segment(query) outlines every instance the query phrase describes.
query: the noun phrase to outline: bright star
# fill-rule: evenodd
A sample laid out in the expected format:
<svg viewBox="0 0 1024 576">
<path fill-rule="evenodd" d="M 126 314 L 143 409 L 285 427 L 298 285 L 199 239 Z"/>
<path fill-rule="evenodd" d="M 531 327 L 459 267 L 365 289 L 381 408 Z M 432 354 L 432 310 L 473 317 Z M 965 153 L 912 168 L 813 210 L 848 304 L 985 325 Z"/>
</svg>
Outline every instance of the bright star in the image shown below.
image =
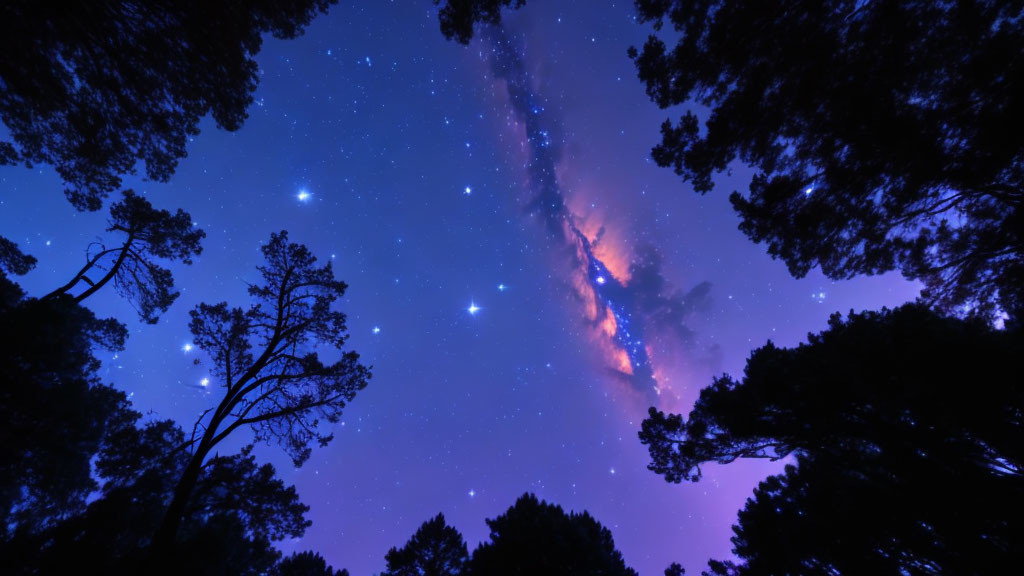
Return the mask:
<svg viewBox="0 0 1024 576">
<path fill-rule="evenodd" d="M 372 333 L 375 334 L 375 335 L 380 333 L 381 332 L 381 328 L 378 326 L 374 326 L 372 329 Z"/>
<path fill-rule="evenodd" d="M 498 290 L 503 292 L 504 291 L 507 289 L 507 286 L 503 284 L 499 284 L 497 288 L 498 288 Z"/>
<path fill-rule="evenodd" d="M 606 283 L 606 279 L 602 276 L 598 276 L 596 279 L 597 284 L 602 285 L 603 285 Z"/>
<path fill-rule="evenodd" d="M 186 353 L 191 352 L 193 348 L 193 347 L 192 343 L 185 343 L 182 347 L 182 351 Z"/>
<path fill-rule="evenodd" d="M 471 303 L 467 310 L 471 315 L 475 315 L 481 308 L 471 301 Z"/>
<path fill-rule="evenodd" d="M 208 386 L 209 382 L 209 378 L 208 378 L 205 377 L 200 380 L 200 385 L 204 387 Z"/>
<path fill-rule="evenodd" d="M 473 498 L 476 494 L 475 490 L 471 489 L 470 489 L 468 493 L 469 497 Z"/>
<path fill-rule="evenodd" d="M 464 194 L 467 195 L 471 195 L 472 191 L 472 189 L 470 186 L 466 186 L 464 189 Z"/>
<path fill-rule="evenodd" d="M 312 194 L 306 189 L 301 189 L 297 195 L 297 199 L 301 202 L 308 202 L 311 198 Z"/>
<path fill-rule="evenodd" d="M 815 188 L 813 185 L 811 185 L 806 188 L 805 188 L 804 192 L 805 196 L 809 196 L 814 192 Z"/>
</svg>

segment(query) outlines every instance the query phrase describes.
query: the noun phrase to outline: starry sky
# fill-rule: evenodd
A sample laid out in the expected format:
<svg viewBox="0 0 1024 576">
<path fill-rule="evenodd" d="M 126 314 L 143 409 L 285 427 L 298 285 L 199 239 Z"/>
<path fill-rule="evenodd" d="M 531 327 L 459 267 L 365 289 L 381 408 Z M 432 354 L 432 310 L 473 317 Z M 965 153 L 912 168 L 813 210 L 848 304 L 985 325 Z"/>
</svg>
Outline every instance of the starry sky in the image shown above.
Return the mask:
<svg viewBox="0 0 1024 576">
<path fill-rule="evenodd" d="M 488 532 L 483 520 L 501 514 L 526 490 L 569 509 L 588 510 L 611 531 L 628 564 L 644 575 L 660 574 L 673 560 L 698 573 L 708 559 L 728 557 L 735 514 L 759 479 L 781 468 L 779 463 L 747 462 L 708 468 L 698 484 L 671 485 L 645 469 L 648 455 L 635 436 L 648 406 L 685 412 L 713 374 L 740 374 L 748 352 L 769 340 L 791 346 L 824 327 L 831 312 L 897 305 L 915 297 L 920 288 L 891 275 L 835 283 L 814 272 L 800 281 L 739 232 L 726 192 L 745 189 L 751 172 L 739 164 L 719 179 L 716 192 L 702 197 L 648 157 L 666 113 L 649 102 L 625 52 L 651 31 L 636 23 L 630 1 L 534 1 L 464 47 L 442 38 L 431 0 L 343 3 L 314 22 L 296 41 L 268 40 L 258 58 L 261 82 L 245 126 L 231 134 L 206 121 L 169 184 L 127 179 L 158 208 L 184 208 L 207 233 L 203 255 L 191 266 L 172 266 L 182 296 L 156 326 L 140 324 L 130 306 L 108 289 L 88 301 L 97 312 L 127 321 L 132 334 L 125 352 L 103 355 L 103 376 L 131 394 L 136 409 L 188 425 L 217 398 L 215 384 L 189 344 L 187 311 L 200 302 L 247 303 L 246 282 L 255 278 L 260 244 L 281 228 L 332 264 L 350 287 L 341 308 L 349 315 L 350 344 L 374 370 L 374 379 L 347 409 L 334 441 L 296 471 L 278 447 L 261 447 L 256 454 L 276 465 L 283 480 L 297 485 L 314 524 L 301 540 L 282 542 L 283 551 L 314 549 L 357 576 L 381 571 L 388 548 L 403 544 L 421 523 L 441 511 L 473 548 Z M 50 168 L 0 167 L 0 222 L 4 234 L 41 261 L 20 283 L 37 296 L 69 279 L 83 263 L 86 245 L 103 237 L 105 213 L 77 213 L 63 197 L 60 180 Z"/>
</svg>

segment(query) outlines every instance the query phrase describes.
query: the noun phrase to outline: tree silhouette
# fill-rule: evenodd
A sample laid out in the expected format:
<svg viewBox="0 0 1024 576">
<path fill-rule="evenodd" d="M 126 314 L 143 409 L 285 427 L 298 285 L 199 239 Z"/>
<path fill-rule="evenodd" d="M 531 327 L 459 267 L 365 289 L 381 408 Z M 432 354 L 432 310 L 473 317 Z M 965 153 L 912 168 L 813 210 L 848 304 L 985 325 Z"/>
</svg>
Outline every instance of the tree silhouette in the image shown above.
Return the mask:
<svg viewBox="0 0 1024 576">
<path fill-rule="evenodd" d="M 52 5 L 31 0 L 16 0 L 0 4 L 0 53 L 14 55 L 0 62 L 0 117 L 10 140 L 0 139 L 0 165 L 45 163 L 54 166 L 67 185 L 65 194 L 78 209 L 98 210 L 107 194 L 121 187 L 121 175 L 134 173 L 137 162 L 143 164 L 147 178 L 166 182 L 186 153 L 186 141 L 199 132 L 199 120 L 210 113 L 220 128 L 234 131 L 242 125 L 259 77 L 255 59 L 266 33 L 278 38 L 296 38 L 316 14 L 324 12 L 335 0 L 260 1 L 243 4 L 216 0 L 196 3 L 130 3 L 103 1 Z"/>
<path fill-rule="evenodd" d="M 517 9 L 525 4 L 527 0 L 444 0 L 444 5 L 439 11 L 439 19 L 441 31 L 448 40 L 454 39 L 463 44 L 468 44 L 474 34 L 474 27 L 477 23 L 498 24 L 501 20 L 501 8 L 508 8 Z M 435 5 L 441 4 L 442 0 L 434 0 Z"/>
<path fill-rule="evenodd" d="M 166 210 L 157 210 L 144 198 L 127 189 L 122 200 L 111 207 L 108 231 L 123 235 L 121 243 L 108 248 L 103 244 L 92 247 L 84 267 L 67 283 L 49 294 L 48 298 L 71 293 L 80 283 L 88 286 L 74 298 L 75 302 L 81 302 L 112 281 L 117 292 L 131 302 L 143 320 L 153 325 L 180 294 L 174 290 L 173 276 L 170 271 L 156 264 L 156 258 L 192 264 L 192 256 L 198 256 L 202 252 L 201 242 L 206 233 L 194 225 L 191 216 L 180 209 L 173 215 Z M 90 277 L 99 274 L 95 281 Z"/>
<path fill-rule="evenodd" d="M 44 301 L 25 297 L 17 286 L 0 276 L 0 322 L 4 335 L 0 351 L 0 541 L 8 539 L 16 532 L 37 532 L 84 509 L 86 498 L 96 487 L 89 464 L 109 435 L 132 421 L 135 415 L 129 408 L 125 395 L 101 383 L 97 373 L 100 364 L 93 349 L 121 350 L 127 333 L 115 320 L 99 320 L 88 310 L 65 297 Z"/>
<path fill-rule="evenodd" d="M 1023 491 L 1019 478 L 985 475 L 976 469 L 963 471 L 935 465 L 928 467 L 915 462 L 900 469 L 843 468 L 842 463 L 800 457 L 797 466 L 788 466 L 785 473 L 763 481 L 740 513 L 733 540 L 735 553 L 746 562 L 737 567 L 737 574 L 833 573 L 850 574 L 989 574 L 1005 571 L 1003 567 L 1024 557 L 1019 547 Z"/>
<path fill-rule="evenodd" d="M 825 332 L 810 335 L 807 344 L 785 350 L 769 344 L 751 353 L 741 382 L 724 375 L 703 391 L 687 419 L 652 409 L 639 436 L 651 453 L 650 468 L 672 482 L 699 480 L 704 462 L 728 463 L 740 458 L 797 458 L 797 465 L 763 483 L 740 516 L 734 550 L 747 564 L 739 568 L 742 573 L 990 573 L 997 566 L 1021 559 L 1018 534 L 1024 531 L 1024 449 L 1024 384 L 1006 374 L 1024 355 L 1024 340 L 1018 332 L 993 330 L 984 323 L 939 316 L 918 304 L 892 310 L 851 314 L 846 321 L 834 314 Z"/>
<path fill-rule="evenodd" d="M 652 34 L 641 51 L 629 49 L 649 95 L 663 109 L 683 103 L 690 107 L 676 124 L 666 120 L 653 156 L 659 165 L 671 167 L 702 194 L 714 188 L 713 177 L 737 159 L 758 169 L 746 196 L 735 191 L 730 199 L 742 219 L 740 227 L 753 241 L 767 243 L 770 255 L 785 260 L 791 273 L 800 278 L 816 266 L 834 280 L 895 270 L 924 283 L 926 300 L 947 310 L 1019 314 L 1024 307 L 1024 112 L 1024 61 L 1018 55 L 1024 36 L 1021 3 L 984 0 L 966 2 L 829 0 L 825 2 L 636 0 L 640 20 L 672 24 L 671 46 Z"/>
<path fill-rule="evenodd" d="M 21 251 L 16 243 L 6 238 L 0 236 L 0 275 L 10 274 L 19 275 L 27 274 L 35 265 L 37 261 L 35 257 L 26 254 Z"/>
<path fill-rule="evenodd" d="M 311 441 L 326 445 L 333 436 L 323 429 L 322 422 L 337 423 L 344 407 L 367 383 L 371 373 L 359 363 L 356 352 L 343 352 L 335 362 L 323 363 L 315 349 L 321 345 L 331 352 L 341 351 L 347 338 L 344 314 L 331 309 L 333 303 L 344 294 L 347 285 L 335 279 L 330 263 L 317 268 L 315 257 L 302 245 L 288 243 L 287 232 L 272 235 L 269 243 L 261 247 L 266 263 L 258 268 L 263 281 L 248 288 L 256 303 L 248 308 L 229 308 L 226 303 L 200 305 L 191 312 L 190 329 L 196 346 L 206 352 L 213 362 L 210 374 L 219 380 L 224 393 L 218 405 L 207 410 L 194 426 L 190 459 L 183 471 L 153 544 L 156 556 L 169 550 L 211 450 L 238 428 L 250 427 L 258 440 L 280 444 L 298 467 L 309 457 Z"/>
<path fill-rule="evenodd" d="M 23 538 L 3 552 L 17 560 L 7 564 L 18 573 L 62 573 L 83 565 L 102 573 L 137 573 L 145 570 L 145 553 L 180 476 L 189 463 L 189 454 L 183 448 L 186 434 L 172 421 L 155 421 L 140 427 L 129 426 L 114 433 L 96 459 L 96 473 L 103 483 L 99 498 L 90 504 L 85 513 L 60 523 L 36 538 Z M 266 574 L 280 558 L 270 542 L 301 536 L 310 523 L 303 517 L 308 508 L 299 501 L 294 487 L 284 485 L 270 465 L 257 465 L 249 447 L 234 455 L 212 457 L 203 468 L 184 516 L 177 541 L 158 571 L 162 573 L 219 574 Z"/>
<path fill-rule="evenodd" d="M 386 555 L 387 569 L 380 576 L 460 576 L 464 572 L 468 557 L 468 551 L 462 536 L 455 528 L 447 525 L 442 513 L 423 523 L 406 544 L 401 548 L 391 548 Z"/>
<path fill-rule="evenodd" d="M 348 576 L 348 570 L 334 570 L 324 559 L 320 554 L 310 551 L 295 553 L 279 562 L 272 572 L 273 576 Z"/>
<path fill-rule="evenodd" d="M 680 564 L 676 563 L 672 563 L 664 572 L 665 576 L 685 576 L 685 570 Z"/>
<path fill-rule="evenodd" d="M 620 552 L 616 550 L 611 533 L 586 512 L 566 514 L 561 507 L 539 500 L 532 494 L 525 494 L 501 516 L 487 521 L 490 531 L 490 541 L 482 543 L 473 553 L 469 567 L 469 573 L 475 575 L 497 576 L 522 574 L 580 576 L 596 574 L 611 576 L 636 576 L 636 572 L 625 565 Z"/>
</svg>

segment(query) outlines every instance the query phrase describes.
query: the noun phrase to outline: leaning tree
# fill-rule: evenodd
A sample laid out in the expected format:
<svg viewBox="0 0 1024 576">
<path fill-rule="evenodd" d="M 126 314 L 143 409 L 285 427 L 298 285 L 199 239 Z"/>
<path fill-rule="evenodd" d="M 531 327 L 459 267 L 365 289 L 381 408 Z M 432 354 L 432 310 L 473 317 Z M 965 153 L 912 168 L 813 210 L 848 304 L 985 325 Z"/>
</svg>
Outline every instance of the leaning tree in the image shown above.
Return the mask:
<svg viewBox="0 0 1024 576">
<path fill-rule="evenodd" d="M 202 252 L 201 242 L 206 233 L 197 227 L 189 214 L 179 209 L 173 214 L 166 210 L 155 209 L 149 201 L 127 189 L 122 200 L 111 206 L 108 232 L 116 235 L 117 242 L 110 245 L 98 242 L 90 246 L 85 265 L 65 284 L 48 294 L 45 298 L 53 298 L 63 295 L 73 295 L 74 302 L 82 302 L 112 281 L 116 292 L 127 299 L 136 309 L 141 319 L 152 324 L 165 312 L 179 295 L 174 289 L 172 272 L 156 263 L 158 259 L 192 264 L 192 258 Z"/>
<path fill-rule="evenodd" d="M 330 263 L 317 267 L 315 258 L 305 246 L 288 242 L 287 232 L 275 233 L 262 249 L 266 262 L 258 268 L 262 281 L 248 287 L 254 302 L 249 308 L 230 307 L 225 303 L 200 305 L 191 312 L 190 329 L 196 346 L 207 353 L 212 362 L 211 373 L 222 389 L 219 404 L 206 410 L 196 422 L 190 439 L 191 455 L 176 486 L 163 521 L 154 538 L 154 553 L 158 556 L 169 551 L 201 473 L 212 450 L 239 428 L 249 428 L 257 441 L 279 444 L 299 467 L 310 455 L 312 442 L 326 445 L 333 437 L 326 425 L 338 422 L 347 403 L 369 382 L 370 370 L 359 363 L 357 353 L 343 350 L 347 339 L 346 316 L 332 306 L 344 294 L 347 284 L 335 279 Z M 320 359 L 318 347 L 339 356 L 330 362 Z"/>
</svg>

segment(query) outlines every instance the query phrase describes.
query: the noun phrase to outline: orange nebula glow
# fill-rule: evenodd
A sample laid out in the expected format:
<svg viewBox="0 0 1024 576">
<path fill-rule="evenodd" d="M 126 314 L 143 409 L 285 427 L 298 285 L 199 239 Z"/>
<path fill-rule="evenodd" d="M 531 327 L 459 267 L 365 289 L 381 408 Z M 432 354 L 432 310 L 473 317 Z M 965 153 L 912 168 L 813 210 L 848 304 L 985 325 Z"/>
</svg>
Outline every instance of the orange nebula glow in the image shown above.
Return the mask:
<svg viewBox="0 0 1024 576">
<path fill-rule="evenodd" d="M 630 280 L 629 270 L 630 266 L 629 249 L 625 247 L 625 242 L 621 240 L 620 236 L 614 228 L 604 223 L 602 219 L 593 217 L 577 219 L 576 224 L 580 231 L 590 241 L 593 254 L 601 261 L 613 276 L 617 280 L 624 285 Z"/>
<path fill-rule="evenodd" d="M 560 261 L 560 265 L 569 264 L 567 279 L 580 302 L 582 315 L 587 325 L 586 333 L 602 363 L 620 377 L 608 376 L 609 384 L 615 386 L 627 404 L 647 407 L 652 400 L 649 391 L 636 386 L 633 380 L 635 370 L 629 352 L 618 342 L 619 322 L 598 293 L 591 274 L 588 251 L 604 265 L 613 280 L 624 286 L 629 285 L 632 248 L 628 235 L 629 225 L 618 221 L 611 207 L 602 203 L 601 183 L 591 174 L 573 169 L 572 154 L 562 154 L 555 162 L 555 180 L 566 207 L 560 235 L 570 249 L 570 262 Z M 515 112 L 505 79 L 495 78 L 491 86 L 496 100 L 508 111 L 500 121 L 498 139 L 502 141 L 507 163 L 522 170 L 520 204 L 526 206 L 532 202 L 532 184 L 529 170 L 533 157 L 525 122 Z M 647 355 L 651 363 L 659 405 L 678 401 L 678 394 L 672 390 L 666 370 L 676 373 L 662 357 L 657 364 L 648 345 Z"/>
<path fill-rule="evenodd" d="M 627 352 L 621 348 L 617 348 L 615 354 L 615 368 L 620 372 L 627 375 L 633 375 L 633 368 Z"/>
<path fill-rule="evenodd" d="M 603 333 L 609 338 L 614 337 L 617 331 L 617 323 L 615 319 L 614 315 L 606 313 L 604 320 L 600 323 L 600 327 Z"/>
</svg>

